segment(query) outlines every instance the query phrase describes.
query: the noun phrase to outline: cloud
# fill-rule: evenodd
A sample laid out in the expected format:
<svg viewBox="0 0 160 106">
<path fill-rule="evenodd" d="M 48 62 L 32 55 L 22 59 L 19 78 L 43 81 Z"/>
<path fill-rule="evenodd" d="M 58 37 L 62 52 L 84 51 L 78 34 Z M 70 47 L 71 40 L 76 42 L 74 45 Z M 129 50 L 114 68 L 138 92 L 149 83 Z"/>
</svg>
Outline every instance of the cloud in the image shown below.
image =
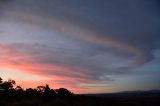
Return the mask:
<svg viewBox="0 0 160 106">
<path fill-rule="evenodd" d="M 152 53 L 154 50 L 159 48 L 159 26 L 160 24 L 158 10 L 155 2 L 146 2 L 138 1 L 134 2 L 130 1 L 113 2 L 109 1 L 92 1 L 91 3 L 88 1 L 68 1 L 68 2 L 56 0 L 48 0 L 44 2 L 43 0 L 35 1 L 37 0 L 19 2 L 15 1 L 5 3 L 0 11 L 3 14 L 0 19 L 0 59 L 0 63 L 15 66 L 23 70 L 31 73 L 49 77 L 50 78 L 56 78 L 57 83 L 67 82 L 63 80 L 65 78 L 68 82 L 68 84 L 78 87 L 77 82 L 81 83 L 81 87 L 88 86 L 88 88 L 94 87 L 94 84 L 100 83 L 99 86 L 106 86 L 106 83 L 115 81 L 115 76 L 122 75 L 133 74 L 135 68 L 143 66 L 156 58 Z"/>
</svg>

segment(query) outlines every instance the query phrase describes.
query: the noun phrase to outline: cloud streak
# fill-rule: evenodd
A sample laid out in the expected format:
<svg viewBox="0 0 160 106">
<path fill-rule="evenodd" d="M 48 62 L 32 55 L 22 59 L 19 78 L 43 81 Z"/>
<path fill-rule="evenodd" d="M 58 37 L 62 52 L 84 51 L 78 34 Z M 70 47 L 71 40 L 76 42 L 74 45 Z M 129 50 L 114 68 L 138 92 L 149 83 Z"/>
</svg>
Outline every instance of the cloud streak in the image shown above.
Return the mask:
<svg viewBox="0 0 160 106">
<path fill-rule="evenodd" d="M 103 91 L 112 83 L 117 82 L 116 77 L 123 75 L 133 74 L 136 68 L 142 67 L 156 57 L 151 53 L 156 49 L 159 49 L 158 43 L 159 39 L 157 29 L 160 24 L 155 24 L 155 20 L 157 20 L 158 15 L 156 10 L 146 3 L 140 2 L 133 2 L 139 10 L 135 9 L 131 2 L 132 1 L 125 1 L 118 4 L 114 2 L 108 1 L 98 4 L 97 1 L 93 1 L 93 4 L 86 1 L 80 2 L 68 1 L 66 4 L 61 1 L 53 1 L 47 0 L 46 2 L 42 1 L 36 2 L 36 0 L 30 1 L 22 1 L 13 0 L 15 1 L 1 2 L 0 7 L 1 8 L 0 13 L 2 14 L 0 17 L 0 64 L 1 66 L 13 68 L 13 73 L 17 70 L 22 70 L 23 73 L 27 72 L 31 75 L 37 75 L 44 78 L 43 83 L 47 82 L 52 84 L 54 80 L 57 86 L 63 85 L 68 86 L 75 90 L 80 89 L 86 91 L 96 86 L 98 86 L 95 88 Z M 109 4 L 110 4 L 117 8 L 110 7 Z M 144 7 L 140 6 L 144 3 Z M 148 10 L 156 12 L 148 12 Z M 23 82 L 23 78 L 19 82 Z M 125 2 L 127 5 L 124 6 Z"/>
</svg>

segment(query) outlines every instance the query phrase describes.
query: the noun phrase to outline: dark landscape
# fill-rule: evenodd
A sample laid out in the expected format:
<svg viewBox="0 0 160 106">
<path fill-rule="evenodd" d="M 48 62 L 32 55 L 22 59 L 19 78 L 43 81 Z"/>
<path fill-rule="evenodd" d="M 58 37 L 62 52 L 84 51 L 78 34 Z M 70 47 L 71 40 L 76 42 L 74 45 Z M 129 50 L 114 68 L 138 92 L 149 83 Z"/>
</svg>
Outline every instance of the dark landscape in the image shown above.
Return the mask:
<svg viewBox="0 0 160 106">
<path fill-rule="evenodd" d="M 22 87 L 18 86 L 14 87 L 16 84 L 17 83 L 13 80 L 3 81 L 0 77 L 0 106 L 159 106 L 160 104 L 160 90 L 140 91 L 133 91 L 116 93 L 100 94 L 75 94 L 65 88 L 53 89 L 50 88 L 49 85 L 43 86 L 38 86 L 38 87 L 34 89 L 32 88 L 27 88 L 25 91 Z"/>
</svg>

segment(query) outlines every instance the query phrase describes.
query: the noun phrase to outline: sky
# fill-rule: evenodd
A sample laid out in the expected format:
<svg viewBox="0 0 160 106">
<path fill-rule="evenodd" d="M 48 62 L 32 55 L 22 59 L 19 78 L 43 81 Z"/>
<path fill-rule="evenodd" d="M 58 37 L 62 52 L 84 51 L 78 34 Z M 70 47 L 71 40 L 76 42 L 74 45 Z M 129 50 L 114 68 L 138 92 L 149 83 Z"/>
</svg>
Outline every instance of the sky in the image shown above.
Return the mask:
<svg viewBox="0 0 160 106">
<path fill-rule="evenodd" d="M 14 79 L 18 84 L 24 88 L 32 87 L 34 88 L 39 85 L 49 84 L 51 88 L 56 88 L 65 87 L 75 93 L 106 93 L 124 91 L 160 89 L 160 10 L 160 2 L 157 0 L 0 0 L 0 75 L 5 81 L 9 78 Z"/>
</svg>

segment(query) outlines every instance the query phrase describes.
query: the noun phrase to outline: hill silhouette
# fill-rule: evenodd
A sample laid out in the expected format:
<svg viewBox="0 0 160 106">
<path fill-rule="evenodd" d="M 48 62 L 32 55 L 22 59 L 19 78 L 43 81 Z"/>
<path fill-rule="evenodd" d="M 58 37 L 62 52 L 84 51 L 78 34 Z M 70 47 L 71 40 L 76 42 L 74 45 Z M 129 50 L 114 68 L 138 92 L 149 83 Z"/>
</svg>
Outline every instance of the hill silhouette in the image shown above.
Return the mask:
<svg viewBox="0 0 160 106">
<path fill-rule="evenodd" d="M 3 80 L 0 76 L 0 106 L 160 106 L 160 92 L 159 90 L 145 91 L 125 92 L 118 93 L 102 94 L 89 94 L 77 95 L 73 93 L 67 89 L 66 88 L 52 89 L 47 84 L 44 86 L 37 86 L 37 88 L 28 88 L 24 90 L 21 86 L 17 86 L 15 81 L 11 79 L 10 79 L 7 81 L 3 81 Z"/>
</svg>

